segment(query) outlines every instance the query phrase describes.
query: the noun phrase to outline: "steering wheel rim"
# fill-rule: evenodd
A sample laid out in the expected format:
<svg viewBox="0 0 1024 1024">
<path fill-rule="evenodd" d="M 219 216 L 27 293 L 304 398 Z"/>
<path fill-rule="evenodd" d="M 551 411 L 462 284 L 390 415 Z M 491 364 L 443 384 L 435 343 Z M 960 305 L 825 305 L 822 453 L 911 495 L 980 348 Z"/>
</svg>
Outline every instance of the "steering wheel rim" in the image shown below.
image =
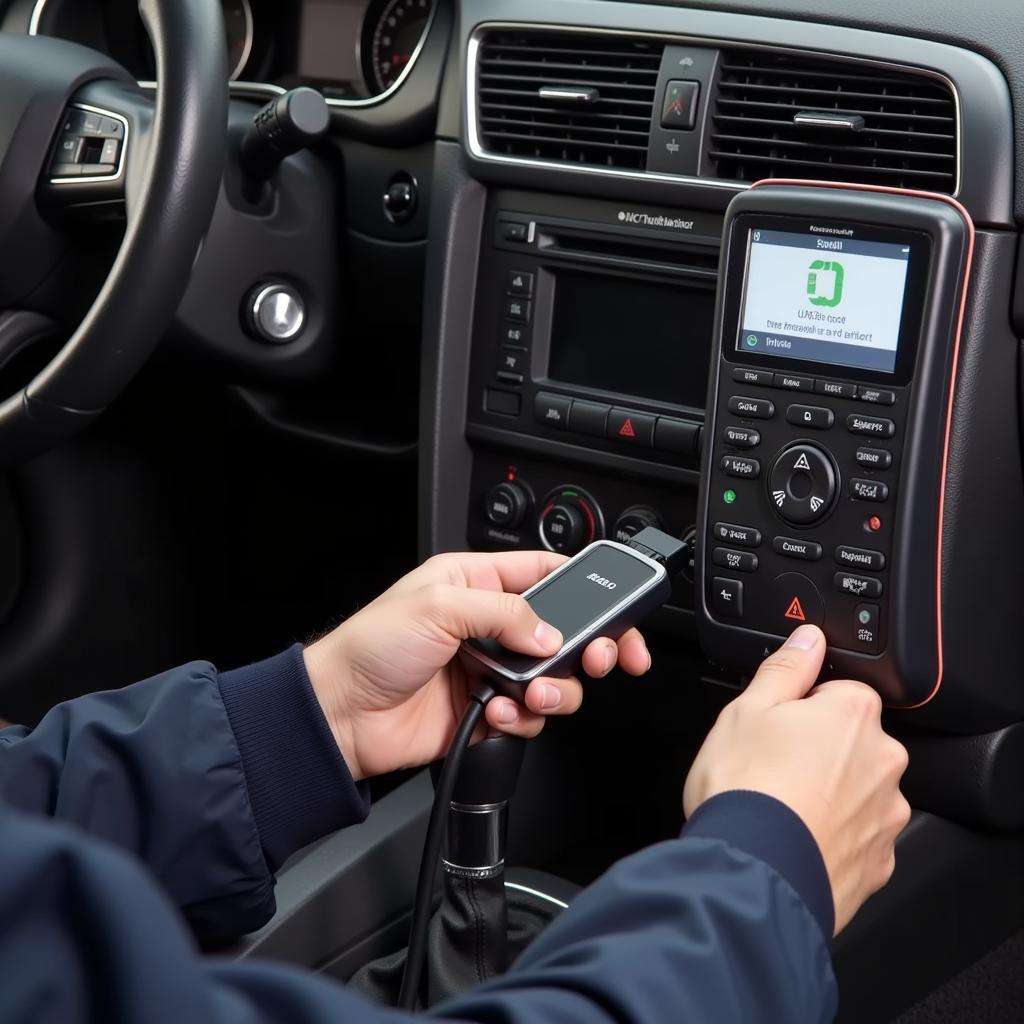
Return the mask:
<svg viewBox="0 0 1024 1024">
<path fill-rule="evenodd" d="M 102 288 L 80 324 L 53 359 L 27 385 L 0 404 L 0 460 L 9 464 L 37 455 L 81 430 L 96 418 L 130 382 L 154 350 L 185 294 L 191 271 L 215 208 L 227 150 L 228 76 L 223 19 L 218 0 L 139 0 L 139 9 L 155 51 L 158 82 L 155 119 L 147 136 L 128 155 L 127 227 L 118 252 Z M 75 90 L 87 83 L 77 80 Z"/>
</svg>

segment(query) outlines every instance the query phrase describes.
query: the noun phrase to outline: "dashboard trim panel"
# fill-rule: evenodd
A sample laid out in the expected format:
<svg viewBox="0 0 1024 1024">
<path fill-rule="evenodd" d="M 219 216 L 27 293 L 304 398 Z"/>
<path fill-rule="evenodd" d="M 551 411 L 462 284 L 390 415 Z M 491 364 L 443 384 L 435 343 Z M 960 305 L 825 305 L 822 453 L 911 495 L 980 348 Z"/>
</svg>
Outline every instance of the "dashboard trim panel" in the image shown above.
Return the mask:
<svg viewBox="0 0 1024 1024">
<path fill-rule="evenodd" d="M 840 54 L 827 51 L 753 43 L 742 40 L 703 36 L 533 22 L 489 21 L 476 25 L 469 37 L 466 66 L 466 142 L 471 155 L 476 159 L 486 163 L 590 174 L 619 179 L 693 184 L 735 192 L 746 191 L 752 185 L 720 178 L 686 175 L 677 175 L 651 171 L 634 171 L 583 165 L 566 166 L 560 162 L 492 153 L 483 147 L 479 138 L 476 93 L 479 52 L 482 37 L 486 32 L 497 29 L 526 29 L 663 40 L 667 43 L 712 47 L 741 46 L 765 52 L 821 56 L 841 62 L 907 72 L 938 80 L 949 88 L 955 101 L 957 158 L 954 198 L 961 193 L 963 162 L 962 106 L 959 89 L 949 76 L 928 68 L 877 59 Z"/>
</svg>

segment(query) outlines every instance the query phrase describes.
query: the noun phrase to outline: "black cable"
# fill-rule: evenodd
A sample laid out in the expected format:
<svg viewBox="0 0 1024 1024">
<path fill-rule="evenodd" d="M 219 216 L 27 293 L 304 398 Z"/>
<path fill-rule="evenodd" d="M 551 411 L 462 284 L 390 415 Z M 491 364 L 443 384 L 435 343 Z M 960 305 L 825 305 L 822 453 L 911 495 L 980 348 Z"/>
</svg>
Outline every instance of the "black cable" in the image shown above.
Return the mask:
<svg viewBox="0 0 1024 1024">
<path fill-rule="evenodd" d="M 439 864 L 449 809 L 463 756 L 487 704 L 495 695 L 495 690 L 482 681 L 475 689 L 453 737 L 435 788 L 435 794 L 427 829 L 418 877 L 408 949 L 398 1000 L 398 1008 L 410 1010 L 414 1009 L 421 982 L 426 956 L 435 880 Z"/>
</svg>

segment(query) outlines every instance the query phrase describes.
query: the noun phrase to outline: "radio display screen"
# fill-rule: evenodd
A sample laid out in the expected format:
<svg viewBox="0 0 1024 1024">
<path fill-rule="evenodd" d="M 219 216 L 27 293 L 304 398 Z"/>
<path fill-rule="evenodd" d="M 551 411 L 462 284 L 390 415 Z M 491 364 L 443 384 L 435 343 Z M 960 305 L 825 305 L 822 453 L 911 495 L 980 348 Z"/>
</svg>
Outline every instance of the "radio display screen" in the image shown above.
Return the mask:
<svg viewBox="0 0 1024 1024">
<path fill-rule="evenodd" d="M 553 381 L 700 409 L 705 407 L 712 341 L 715 295 L 713 288 L 686 283 L 667 285 L 638 280 L 557 270 L 555 280 L 548 376 Z"/>
<path fill-rule="evenodd" d="M 745 280 L 736 349 L 739 353 L 782 357 L 814 363 L 849 367 L 891 374 L 896 368 L 913 245 L 846 237 L 839 233 L 796 232 L 756 228 L 749 229 Z"/>
</svg>

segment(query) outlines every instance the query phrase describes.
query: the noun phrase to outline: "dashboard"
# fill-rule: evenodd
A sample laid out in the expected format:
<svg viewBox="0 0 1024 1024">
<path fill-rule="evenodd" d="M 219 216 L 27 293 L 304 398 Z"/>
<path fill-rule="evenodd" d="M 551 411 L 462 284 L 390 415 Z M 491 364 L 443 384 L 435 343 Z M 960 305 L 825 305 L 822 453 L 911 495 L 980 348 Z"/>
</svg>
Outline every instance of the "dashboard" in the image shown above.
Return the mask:
<svg viewBox="0 0 1024 1024">
<path fill-rule="evenodd" d="M 286 89 L 304 85 L 319 89 L 330 101 L 372 102 L 394 91 L 408 76 L 420 53 L 434 14 L 437 0 L 303 0 L 283 5 L 272 0 L 222 0 L 231 81 L 266 84 Z M 31 13 L 30 32 L 67 38 L 110 54 L 142 81 L 155 78 L 153 55 L 134 0 L 38 0 Z"/>
</svg>

